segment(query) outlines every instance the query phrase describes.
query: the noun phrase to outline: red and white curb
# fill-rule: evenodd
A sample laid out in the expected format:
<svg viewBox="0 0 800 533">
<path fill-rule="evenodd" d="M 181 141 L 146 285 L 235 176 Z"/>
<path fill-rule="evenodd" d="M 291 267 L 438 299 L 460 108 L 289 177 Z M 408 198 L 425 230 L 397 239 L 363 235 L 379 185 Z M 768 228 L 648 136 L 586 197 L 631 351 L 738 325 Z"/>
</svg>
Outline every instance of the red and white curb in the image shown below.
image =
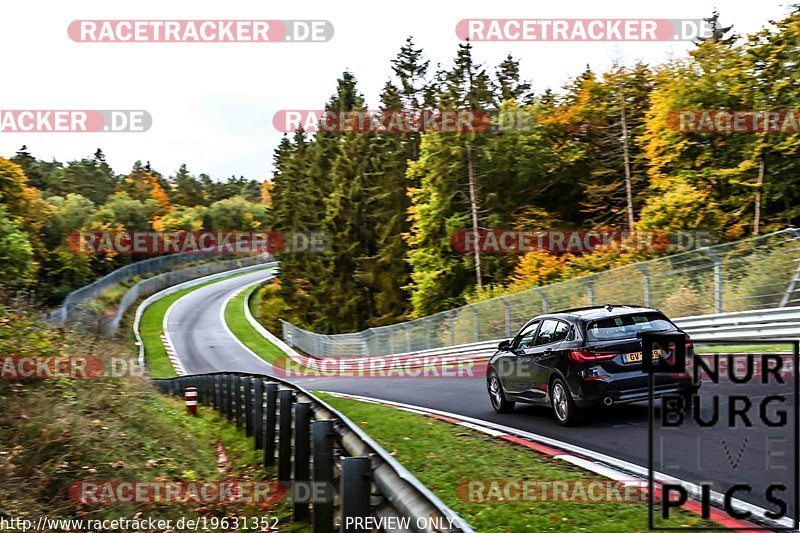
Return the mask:
<svg viewBox="0 0 800 533">
<path fill-rule="evenodd" d="M 452 413 L 380 399 L 355 395 L 322 391 L 332 396 L 385 406 L 434 418 L 464 427 L 529 448 L 557 460 L 563 460 L 584 469 L 626 485 L 634 485 L 640 487 L 647 484 L 647 469 L 603 454 L 546 437 L 504 426 Z M 711 507 L 709 519 L 726 528 L 737 530 L 742 529 L 759 529 L 763 530 L 765 526 L 750 522 L 734 519 L 716 507 Z M 693 497 L 701 493 L 699 486 L 656 472 L 654 496 L 660 499 L 663 483 L 682 484 Z M 732 500 L 738 509 L 762 516 L 766 510 L 737 499 Z M 701 514 L 702 509 L 700 501 L 691 498 L 681 507 L 697 514 Z M 791 519 L 786 518 L 778 521 L 770 521 L 765 527 L 792 528 L 794 524 Z M 716 505 L 723 501 L 724 495 L 711 491 L 711 499 Z"/>
<path fill-rule="evenodd" d="M 176 353 L 175 349 L 172 343 L 167 334 L 161 332 L 161 339 L 166 351 L 166 353 L 175 371 L 178 376 L 183 376 L 187 374 L 187 373 Z"/>
</svg>

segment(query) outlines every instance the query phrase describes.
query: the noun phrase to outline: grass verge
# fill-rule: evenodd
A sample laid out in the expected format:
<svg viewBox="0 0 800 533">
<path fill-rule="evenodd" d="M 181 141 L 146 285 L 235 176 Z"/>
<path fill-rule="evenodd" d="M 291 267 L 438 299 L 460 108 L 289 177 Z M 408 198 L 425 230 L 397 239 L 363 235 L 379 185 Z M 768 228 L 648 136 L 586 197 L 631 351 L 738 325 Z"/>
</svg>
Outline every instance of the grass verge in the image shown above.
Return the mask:
<svg viewBox="0 0 800 533">
<path fill-rule="evenodd" d="M 697 354 L 708 354 L 717 353 L 721 354 L 734 353 L 753 353 L 758 354 L 762 353 L 779 351 L 786 352 L 791 352 L 794 348 L 789 344 L 777 344 L 732 345 L 716 344 L 695 344 L 695 350 Z M 720 341 L 722 344 L 724 341 Z"/>
<path fill-rule="evenodd" d="M 519 481 L 544 480 L 562 480 L 566 481 L 598 479 L 595 475 L 563 461 L 546 457 L 521 446 L 505 442 L 479 432 L 420 415 L 383 406 L 335 397 L 324 393 L 315 393 L 356 423 L 393 455 L 424 484 L 480 532 L 536 531 L 541 530 L 611 532 L 648 530 L 648 511 L 645 503 L 596 501 L 580 502 L 516 501 L 470 501 L 463 488 L 468 480 L 510 480 Z M 704 522 L 698 516 L 682 511 L 666 522 L 657 521 L 656 526 L 683 527 L 715 526 L 710 522 Z"/>
<path fill-rule="evenodd" d="M 225 308 L 224 315 L 225 320 L 232 333 L 251 350 L 272 365 L 280 358 L 284 358 L 285 354 L 276 346 L 263 337 L 248 321 L 243 307 L 248 304 L 248 297 L 253 289 L 252 287 L 243 291 L 230 300 Z"/>
</svg>

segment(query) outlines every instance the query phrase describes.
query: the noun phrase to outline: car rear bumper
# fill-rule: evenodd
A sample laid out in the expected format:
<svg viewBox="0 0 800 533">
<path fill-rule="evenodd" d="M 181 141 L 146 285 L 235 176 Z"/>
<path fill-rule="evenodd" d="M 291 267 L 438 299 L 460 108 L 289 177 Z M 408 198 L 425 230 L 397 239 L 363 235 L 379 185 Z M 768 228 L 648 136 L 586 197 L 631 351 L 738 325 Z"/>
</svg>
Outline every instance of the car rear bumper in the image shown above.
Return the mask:
<svg viewBox="0 0 800 533">
<path fill-rule="evenodd" d="M 647 376 L 637 376 L 636 378 L 583 381 L 578 382 L 572 392 L 575 403 L 580 407 L 587 407 L 595 405 L 611 405 L 643 401 L 647 401 L 650 394 Z M 657 376 L 653 389 L 654 397 L 669 395 L 694 393 L 699 389 L 700 384 L 693 383 L 691 377 L 682 378 L 667 376 Z"/>
</svg>

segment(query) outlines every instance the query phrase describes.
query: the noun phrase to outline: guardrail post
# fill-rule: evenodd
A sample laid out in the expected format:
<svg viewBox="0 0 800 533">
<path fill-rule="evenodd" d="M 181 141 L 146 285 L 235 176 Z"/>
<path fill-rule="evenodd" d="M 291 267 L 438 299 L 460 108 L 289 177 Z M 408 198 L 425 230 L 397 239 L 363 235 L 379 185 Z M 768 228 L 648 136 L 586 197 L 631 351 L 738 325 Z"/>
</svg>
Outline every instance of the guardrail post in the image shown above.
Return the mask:
<svg viewBox="0 0 800 533">
<path fill-rule="evenodd" d="M 310 403 L 298 403 L 294 405 L 295 425 L 294 473 L 292 487 L 293 517 L 295 521 L 307 520 L 309 516 L 309 499 L 313 493 L 309 485 L 310 477 Z"/>
<path fill-rule="evenodd" d="M 208 393 L 209 389 L 208 382 L 208 376 L 202 376 L 199 381 L 199 400 L 200 404 L 207 405 L 209 404 L 209 397 Z"/>
<path fill-rule="evenodd" d="M 246 377 L 242 378 L 242 382 L 244 390 L 244 412 L 245 433 L 248 438 L 253 436 L 253 430 L 254 406 L 252 390 L 252 378 Z"/>
<path fill-rule="evenodd" d="M 411 346 L 410 334 L 409 329 L 408 327 L 404 327 L 405 336 L 406 342 L 406 352 L 410 352 L 412 351 Z"/>
<path fill-rule="evenodd" d="M 266 410 L 264 440 L 264 465 L 267 467 L 273 466 L 275 462 L 276 436 L 276 416 L 278 389 L 277 383 L 266 383 Z"/>
<path fill-rule="evenodd" d="M 220 402 L 220 414 L 227 418 L 229 410 L 228 392 L 227 381 L 227 376 L 223 374 L 219 376 Z"/>
<path fill-rule="evenodd" d="M 208 376 L 203 376 L 199 378 L 198 387 L 198 405 L 208 404 L 208 385 L 207 387 L 208 380 Z"/>
<path fill-rule="evenodd" d="M 334 479 L 334 428 L 332 420 L 320 420 L 312 422 L 313 453 L 313 478 L 316 485 L 324 484 L 328 487 L 332 486 Z M 313 532 L 318 533 L 332 533 L 334 529 L 334 505 L 332 497 L 329 501 L 313 501 Z"/>
<path fill-rule="evenodd" d="M 542 310 L 543 314 L 548 312 L 549 300 L 547 295 L 542 289 L 538 288 L 534 288 L 534 291 L 537 292 L 542 299 Z"/>
<path fill-rule="evenodd" d="M 218 412 L 222 412 L 221 401 L 221 380 L 219 375 L 212 376 L 214 391 L 214 407 Z"/>
<path fill-rule="evenodd" d="M 714 263 L 714 291 L 715 313 L 723 313 L 723 278 L 722 273 L 723 259 L 709 248 L 704 248 L 703 250 Z"/>
<path fill-rule="evenodd" d="M 256 378 L 253 384 L 254 416 L 253 423 L 254 445 L 256 450 L 262 450 L 264 442 L 264 422 L 263 418 L 264 412 L 264 382 L 261 378 Z"/>
<path fill-rule="evenodd" d="M 234 383 L 235 388 L 236 410 L 236 422 L 237 428 L 242 429 L 244 425 L 244 412 L 243 389 L 243 382 L 244 378 L 240 376 L 236 376 Z"/>
<path fill-rule="evenodd" d="M 642 273 L 644 281 L 644 307 L 651 307 L 651 277 L 649 271 L 646 266 L 637 264 L 636 268 Z"/>
<path fill-rule="evenodd" d="M 341 532 L 355 531 L 360 528 L 353 527 L 352 518 L 365 518 L 369 515 L 370 493 L 370 476 L 371 462 L 369 457 L 344 457 L 341 461 L 342 472 L 340 489 L 341 499 Z"/>
<path fill-rule="evenodd" d="M 230 423 L 235 423 L 235 419 L 236 409 L 235 385 L 238 380 L 237 376 L 229 375 L 227 376 L 228 398 L 228 419 Z"/>
<path fill-rule="evenodd" d="M 234 419 L 235 411 L 234 383 L 238 376 L 229 375 L 225 375 L 227 399 L 226 397 L 226 414 L 229 422 L 233 423 Z"/>
<path fill-rule="evenodd" d="M 293 391 L 289 390 L 280 390 L 278 394 L 279 396 L 279 440 L 278 467 L 278 481 L 291 481 L 291 463 L 292 413 Z"/>
</svg>

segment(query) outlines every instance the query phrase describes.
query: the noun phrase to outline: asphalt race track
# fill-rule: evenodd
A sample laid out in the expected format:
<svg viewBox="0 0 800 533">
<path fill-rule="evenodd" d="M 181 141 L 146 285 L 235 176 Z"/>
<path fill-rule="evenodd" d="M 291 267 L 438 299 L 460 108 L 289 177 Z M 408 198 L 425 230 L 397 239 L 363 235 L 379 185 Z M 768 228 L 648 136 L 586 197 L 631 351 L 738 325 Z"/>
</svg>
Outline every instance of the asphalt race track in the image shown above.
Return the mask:
<svg viewBox="0 0 800 533">
<path fill-rule="evenodd" d="M 774 494 L 788 502 L 789 515 L 794 517 L 793 464 L 794 451 L 793 394 L 790 379 L 788 385 L 768 384 L 704 384 L 701 390 L 702 414 L 707 419 L 713 415 L 711 395 L 720 394 L 720 424 L 712 428 L 700 427 L 691 420 L 679 427 L 667 428 L 656 425 L 654 454 L 656 470 L 693 483 L 713 482 L 712 490 L 723 492 L 733 483 L 749 483 L 753 492 L 737 492 L 734 496 L 769 510 L 777 510 L 776 505 L 765 500 L 764 492 L 769 483 L 784 483 L 788 489 Z M 593 410 L 581 427 L 563 428 L 556 423 L 550 409 L 518 404 L 513 414 L 499 415 L 492 410 L 486 391 L 484 378 L 317 378 L 295 379 L 300 385 L 312 390 L 332 391 L 373 397 L 451 412 L 527 431 L 583 447 L 645 467 L 648 463 L 648 406 L 646 402 Z M 256 357 L 235 340 L 222 322 L 221 307 L 232 294 L 270 274 L 259 271 L 208 285 L 189 293 L 174 304 L 168 316 L 167 331 L 187 372 L 238 371 L 274 375 L 273 367 Z M 782 393 L 788 401 L 785 405 L 765 405 L 766 413 L 773 418 L 778 407 L 788 410 L 788 423 L 782 427 L 766 427 L 759 418 L 760 402 L 771 393 Z M 739 416 L 736 428 L 728 428 L 729 394 L 747 395 L 753 405 L 748 412 L 754 427 L 744 427 Z"/>
</svg>

